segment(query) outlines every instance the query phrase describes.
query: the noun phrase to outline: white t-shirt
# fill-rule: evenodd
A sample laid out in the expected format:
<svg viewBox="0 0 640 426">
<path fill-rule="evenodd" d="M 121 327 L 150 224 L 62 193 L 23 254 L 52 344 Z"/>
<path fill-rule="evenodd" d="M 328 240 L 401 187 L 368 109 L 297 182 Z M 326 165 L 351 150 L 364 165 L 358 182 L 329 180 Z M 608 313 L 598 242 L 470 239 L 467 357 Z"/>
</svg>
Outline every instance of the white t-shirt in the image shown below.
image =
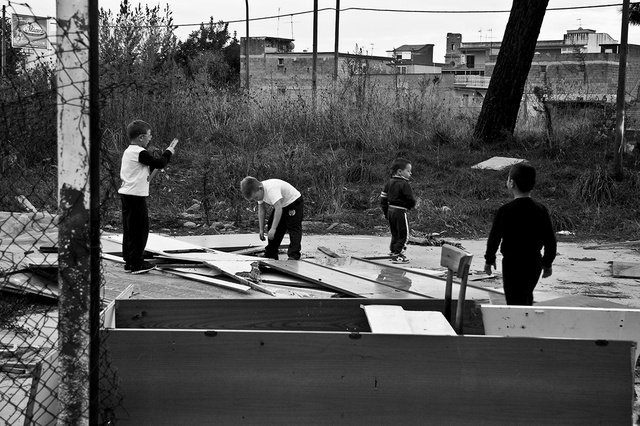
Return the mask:
<svg viewBox="0 0 640 426">
<path fill-rule="evenodd" d="M 145 197 L 149 196 L 149 186 L 150 168 L 149 166 L 139 162 L 139 158 L 140 152 L 146 150 L 138 145 L 130 144 L 123 154 L 120 175 L 122 184 L 118 192 L 122 194 Z"/>
<path fill-rule="evenodd" d="M 299 198 L 301 194 L 297 189 L 287 182 L 279 179 L 269 179 L 261 182 L 264 190 L 264 196 L 262 201 L 258 201 L 259 205 L 263 202 L 273 206 L 280 199 L 283 208 L 289 205 Z"/>
</svg>

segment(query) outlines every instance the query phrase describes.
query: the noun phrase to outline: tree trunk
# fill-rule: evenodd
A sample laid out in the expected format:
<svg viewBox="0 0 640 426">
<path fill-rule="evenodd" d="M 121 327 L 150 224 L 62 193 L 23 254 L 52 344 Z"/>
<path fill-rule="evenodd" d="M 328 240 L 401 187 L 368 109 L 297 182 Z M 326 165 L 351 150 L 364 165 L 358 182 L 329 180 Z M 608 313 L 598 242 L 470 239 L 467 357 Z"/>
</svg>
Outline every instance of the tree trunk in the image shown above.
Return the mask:
<svg viewBox="0 0 640 426">
<path fill-rule="evenodd" d="M 485 144 L 500 142 L 505 136 L 513 134 L 515 127 L 520 103 L 531 64 L 535 51 L 537 40 L 549 0 L 514 0 L 496 63 L 473 135 Z"/>
</svg>

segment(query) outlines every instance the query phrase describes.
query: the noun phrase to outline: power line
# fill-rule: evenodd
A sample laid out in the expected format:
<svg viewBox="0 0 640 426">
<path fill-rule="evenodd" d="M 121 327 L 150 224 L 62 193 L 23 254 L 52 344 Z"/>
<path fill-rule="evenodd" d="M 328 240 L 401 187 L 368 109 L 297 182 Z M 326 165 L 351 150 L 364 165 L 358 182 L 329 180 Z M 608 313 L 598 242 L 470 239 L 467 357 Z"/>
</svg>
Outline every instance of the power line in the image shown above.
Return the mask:
<svg viewBox="0 0 640 426">
<path fill-rule="evenodd" d="M 406 9 L 367 8 L 365 7 L 349 7 L 340 10 L 340 12 L 358 11 L 371 12 L 400 13 L 442 14 L 483 14 L 510 13 L 510 10 L 428 10 Z M 547 8 L 547 11 L 561 11 L 590 9 L 614 7 L 621 7 L 623 3 L 614 3 L 612 4 L 560 7 Z M 313 13 L 313 10 L 304 11 L 251 18 L 249 18 L 249 22 L 276 19 L 289 16 L 290 17 Z M 228 24 L 245 23 L 247 19 L 238 19 L 226 21 L 221 20 L 214 23 L 218 24 Z M 178 24 L 170 25 L 172 28 L 207 25 L 204 22 L 202 23 Z M 335 8 L 329 7 L 318 9 L 318 12 L 335 11 Z M 139 26 L 140 28 L 151 27 L 169 27 L 169 25 L 165 25 L 161 26 Z"/>
</svg>

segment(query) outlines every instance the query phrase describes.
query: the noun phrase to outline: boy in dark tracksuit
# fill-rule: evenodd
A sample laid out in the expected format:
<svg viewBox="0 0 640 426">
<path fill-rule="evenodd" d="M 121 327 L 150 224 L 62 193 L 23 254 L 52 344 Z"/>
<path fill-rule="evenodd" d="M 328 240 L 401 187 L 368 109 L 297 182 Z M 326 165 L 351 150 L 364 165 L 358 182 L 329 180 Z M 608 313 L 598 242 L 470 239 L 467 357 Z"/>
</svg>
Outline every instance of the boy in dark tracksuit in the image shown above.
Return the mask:
<svg viewBox="0 0 640 426">
<path fill-rule="evenodd" d="M 490 275 L 496 261 L 496 254 L 499 244 L 502 253 L 503 283 L 507 305 L 533 305 L 533 292 L 542 273 L 542 279 L 552 275 L 552 264 L 556 255 L 557 243 L 548 211 L 546 207 L 530 198 L 530 192 L 535 184 L 535 169 L 527 163 L 520 163 L 511 168 L 506 184 L 509 191 L 514 197 L 512 201 L 500 207 L 495 215 L 492 228 L 488 238 L 485 256 L 485 272 Z M 541 257 L 541 250 L 544 246 L 544 255 Z"/>
<path fill-rule="evenodd" d="M 407 211 L 415 207 L 416 203 L 409 181 L 412 174 L 412 166 L 409 160 L 400 158 L 395 160 L 392 166 L 392 178 L 384 185 L 380 198 L 380 204 L 385 217 L 388 221 L 392 237 L 390 245 L 391 256 L 394 263 L 408 263 L 409 261 L 404 254 L 409 233 L 407 217 Z"/>
</svg>

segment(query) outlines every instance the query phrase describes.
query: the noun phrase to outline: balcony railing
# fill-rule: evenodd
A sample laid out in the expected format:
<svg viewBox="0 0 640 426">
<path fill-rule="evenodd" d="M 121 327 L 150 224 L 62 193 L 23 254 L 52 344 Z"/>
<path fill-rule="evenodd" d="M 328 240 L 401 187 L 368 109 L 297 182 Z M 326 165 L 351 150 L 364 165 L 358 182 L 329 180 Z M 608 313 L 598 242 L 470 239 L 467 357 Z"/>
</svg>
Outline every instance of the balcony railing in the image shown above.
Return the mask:
<svg viewBox="0 0 640 426">
<path fill-rule="evenodd" d="M 474 75 L 456 75 L 454 81 L 454 86 L 460 87 L 483 88 L 488 88 L 490 79 L 490 77 Z"/>
</svg>

